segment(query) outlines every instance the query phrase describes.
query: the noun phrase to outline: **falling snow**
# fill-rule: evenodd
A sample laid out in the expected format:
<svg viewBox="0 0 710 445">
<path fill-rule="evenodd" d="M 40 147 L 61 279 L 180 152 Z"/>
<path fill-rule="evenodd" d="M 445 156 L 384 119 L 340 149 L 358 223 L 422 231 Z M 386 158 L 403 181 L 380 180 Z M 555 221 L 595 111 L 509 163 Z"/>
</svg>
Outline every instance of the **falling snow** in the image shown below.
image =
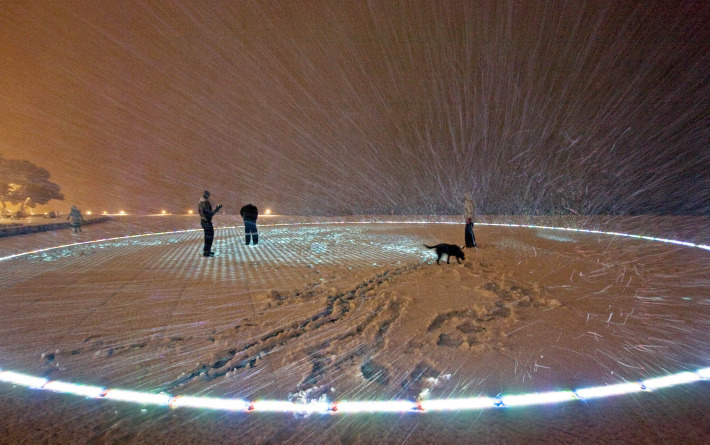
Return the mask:
<svg viewBox="0 0 710 445">
<path fill-rule="evenodd" d="M 0 156 L 28 160 L 48 168 L 71 204 L 101 212 L 185 212 L 206 188 L 233 214 L 249 200 L 284 214 L 386 214 L 459 213 L 463 194 L 472 191 L 481 213 L 655 213 L 709 213 L 709 130 L 710 10 L 704 2 L 591 2 L 586 4 L 447 2 L 315 2 L 80 1 L 5 4 L 0 13 L 0 41 L 4 66 L 0 76 Z M 63 211 L 65 203 L 48 205 Z"/>
<path fill-rule="evenodd" d="M 74 234 L 64 229 L 0 239 L 0 367 L 47 379 L 174 395 L 287 400 L 296 403 L 345 400 L 427 400 L 506 395 L 621 384 L 709 366 L 710 272 L 708 254 L 710 218 L 710 9 L 705 2 L 627 2 L 329 1 L 73 1 L 4 3 L 0 9 L 0 158 L 29 161 L 48 170 L 67 198 L 35 209 L 66 214 L 71 204 L 91 213 L 127 213 Z M 708 382 L 613 399 L 510 413 L 453 412 L 450 417 L 429 415 L 294 416 L 178 410 L 67 397 L 0 384 L 0 442 L 412 443 L 473 442 L 708 442 Z M 475 201 L 477 249 L 466 249 L 466 260 L 438 265 L 423 243 L 463 243 L 463 199 L 470 193 Z M 216 216 L 216 257 L 202 258 L 198 217 L 189 214 L 206 188 L 223 211 Z M 249 201 L 278 215 L 260 218 L 260 245 L 244 247 L 238 209 Z M 504 226 L 497 223 L 579 228 L 645 235 L 686 242 L 682 244 L 604 234 Z"/>
</svg>

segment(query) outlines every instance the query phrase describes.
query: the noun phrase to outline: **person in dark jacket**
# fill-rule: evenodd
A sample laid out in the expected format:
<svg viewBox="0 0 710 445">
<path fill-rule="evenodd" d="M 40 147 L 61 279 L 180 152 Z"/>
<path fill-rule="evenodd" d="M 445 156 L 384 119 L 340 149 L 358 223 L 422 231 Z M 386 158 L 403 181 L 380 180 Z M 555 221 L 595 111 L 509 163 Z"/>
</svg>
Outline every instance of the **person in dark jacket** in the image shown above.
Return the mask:
<svg viewBox="0 0 710 445">
<path fill-rule="evenodd" d="M 83 216 L 80 211 L 76 206 L 72 206 L 69 214 L 66 220 L 70 220 L 70 226 L 74 229 L 74 233 L 82 232 L 81 225 L 85 222 Z"/>
<path fill-rule="evenodd" d="M 211 247 L 214 239 L 214 228 L 212 224 L 212 218 L 223 206 L 218 204 L 213 212 L 212 206 L 209 200 L 210 195 L 210 191 L 204 191 L 203 197 L 200 200 L 198 206 L 198 210 L 201 220 L 201 225 L 204 230 L 204 242 L 203 257 L 210 257 L 214 256 L 214 252 L 211 251 Z"/>
<path fill-rule="evenodd" d="M 248 204 L 240 209 L 240 214 L 243 219 L 245 228 L 245 239 L 246 245 L 249 245 L 252 238 L 253 238 L 253 244 L 256 245 L 258 244 L 258 235 L 257 230 L 256 223 L 258 216 L 258 211 L 257 207 L 252 204 Z"/>
</svg>

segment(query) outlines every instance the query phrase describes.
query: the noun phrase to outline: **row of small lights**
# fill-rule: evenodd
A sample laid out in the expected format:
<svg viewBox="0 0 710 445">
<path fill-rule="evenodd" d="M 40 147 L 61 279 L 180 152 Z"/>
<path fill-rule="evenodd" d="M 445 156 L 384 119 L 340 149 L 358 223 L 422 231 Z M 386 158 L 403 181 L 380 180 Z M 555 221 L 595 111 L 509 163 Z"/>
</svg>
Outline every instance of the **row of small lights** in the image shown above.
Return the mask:
<svg viewBox="0 0 710 445">
<path fill-rule="evenodd" d="M 687 371 L 650 379 L 577 389 L 487 397 L 421 400 L 363 401 L 342 401 L 330 402 L 322 400 L 294 401 L 265 400 L 247 401 L 240 399 L 215 398 L 194 396 L 171 395 L 163 393 L 152 393 L 85 385 L 47 379 L 11 371 L 0 371 L 0 381 L 29 388 L 77 395 L 91 398 L 123 401 L 149 405 L 167 406 L 171 408 L 186 407 L 248 412 L 279 412 L 301 414 L 321 413 L 406 412 L 444 411 L 515 407 L 550 404 L 578 400 L 584 400 L 651 391 L 710 379 L 710 366 L 693 372 Z M 482 225 L 557 230 L 610 235 L 649 240 L 710 250 L 710 246 L 675 240 L 639 235 L 583 229 L 497 223 L 479 223 Z M 125 236 L 58 246 L 2 257 L 0 261 L 39 252 L 84 244 L 128 238 L 197 231 L 197 229 Z M 379 224 L 414 224 L 431 223 L 430 221 L 378 221 Z M 272 224 L 274 226 L 333 224 L 334 223 L 305 223 Z M 351 224 L 344 221 L 334 224 Z M 440 222 L 444 224 L 455 224 L 451 222 Z M 355 222 L 363 225 L 367 222 Z"/>
<path fill-rule="evenodd" d="M 165 215 L 173 214 L 165 210 L 161 210 L 160 214 Z M 127 215 L 127 213 L 123 210 L 121 210 L 116 214 L 121 215 Z M 271 215 L 271 210 L 266 208 L 265 213 L 267 215 Z M 111 214 L 107 211 L 103 211 L 102 214 L 104 215 L 108 215 Z M 186 214 L 193 214 L 194 212 L 193 210 L 189 210 Z M 87 216 L 88 215 L 92 215 L 92 211 L 86 211 Z M 44 212 L 43 215 L 47 215 L 50 213 L 48 212 Z M 35 216 L 36 214 L 32 212 L 30 216 Z"/>
<path fill-rule="evenodd" d="M 165 215 L 173 214 L 165 210 L 161 210 L 160 214 Z M 121 215 L 127 215 L 127 213 L 123 210 L 121 210 L 116 214 Z M 266 208 L 265 213 L 267 215 L 271 215 L 271 210 Z M 188 210 L 187 214 L 194 214 L 194 210 Z M 103 215 L 107 215 L 111 214 L 107 211 L 102 212 Z M 86 211 L 87 216 L 88 215 L 92 215 L 92 211 Z M 47 214 L 46 212 L 45 215 Z"/>
</svg>

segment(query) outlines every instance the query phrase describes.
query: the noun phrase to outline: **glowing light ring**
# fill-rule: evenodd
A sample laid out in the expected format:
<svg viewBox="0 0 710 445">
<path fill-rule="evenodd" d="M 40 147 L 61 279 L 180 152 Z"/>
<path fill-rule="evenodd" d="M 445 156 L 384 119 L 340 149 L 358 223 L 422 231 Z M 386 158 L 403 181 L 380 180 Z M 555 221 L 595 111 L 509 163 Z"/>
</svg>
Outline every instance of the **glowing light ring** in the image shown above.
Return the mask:
<svg viewBox="0 0 710 445">
<path fill-rule="evenodd" d="M 477 410 L 492 408 L 506 408 L 525 406 L 541 405 L 579 400 L 585 400 L 633 393 L 648 392 L 681 384 L 686 384 L 710 379 L 710 368 L 702 368 L 695 372 L 684 372 L 640 381 L 577 389 L 501 396 L 452 399 L 436 399 L 420 401 L 403 400 L 381 401 L 322 401 L 298 402 L 271 400 L 248 401 L 237 399 L 186 396 L 103 388 L 60 381 L 53 381 L 12 371 L 0 371 L 0 381 L 33 389 L 71 394 L 89 398 L 113 400 L 174 408 L 199 408 L 237 412 L 277 412 L 303 415 L 318 414 L 429 412 L 446 411 Z"/>
<path fill-rule="evenodd" d="M 477 225 L 518 228 L 541 229 L 616 236 L 647 240 L 703 249 L 710 251 L 710 245 L 699 244 L 695 243 L 643 235 L 629 234 L 618 232 L 610 232 L 588 229 L 570 228 L 532 225 L 499 223 L 476 223 Z M 200 231 L 203 229 L 186 229 L 174 231 L 155 232 L 107 238 L 103 239 L 79 242 L 45 248 L 0 257 L 0 262 L 24 256 L 41 253 L 53 250 L 91 244 L 150 236 L 168 235 Z M 266 224 L 261 227 L 280 227 L 314 225 L 386 224 L 442 224 L 457 225 L 461 223 L 450 221 L 441 221 L 435 222 L 423 220 L 424 221 L 344 221 L 322 222 L 287 223 Z M 216 230 L 237 229 L 244 226 L 217 227 Z"/>
<path fill-rule="evenodd" d="M 343 413 L 428 412 L 529 406 L 599 398 L 642 392 L 647 392 L 678 385 L 710 380 L 710 366 L 693 372 L 686 371 L 645 380 L 577 389 L 486 397 L 447 399 L 436 399 L 419 401 L 403 400 L 381 401 L 319 401 L 299 402 L 266 400 L 248 401 L 238 399 L 216 398 L 193 396 L 174 395 L 105 388 L 53 380 L 0 369 L 0 382 L 7 383 L 32 389 L 70 394 L 97 399 L 104 399 L 175 408 L 185 407 L 240 412 L 278 412 L 304 415 L 320 413 Z M 710 250 L 710 246 L 706 245 L 648 236 L 584 229 L 497 223 L 476 223 L 482 225 L 567 231 L 618 236 L 661 242 Z M 180 231 L 160 232 L 116 237 L 57 246 L 1 257 L 0 261 L 67 247 L 132 238 L 190 232 L 202 229 L 189 229 Z M 339 224 L 431 224 L 433 221 L 399 221 L 355 222 L 339 221 L 315 223 L 280 223 L 265 226 L 322 225 Z M 439 224 L 459 224 L 455 222 L 433 222 Z M 220 229 L 235 229 L 242 226 L 233 226 Z"/>
</svg>

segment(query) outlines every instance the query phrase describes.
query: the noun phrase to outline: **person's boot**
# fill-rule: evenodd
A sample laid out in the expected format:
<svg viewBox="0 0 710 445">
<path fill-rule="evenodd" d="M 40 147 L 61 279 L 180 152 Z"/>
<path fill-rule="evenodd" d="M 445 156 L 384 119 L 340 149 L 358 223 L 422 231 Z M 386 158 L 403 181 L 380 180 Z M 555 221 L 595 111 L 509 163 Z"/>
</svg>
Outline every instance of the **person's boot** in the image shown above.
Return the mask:
<svg viewBox="0 0 710 445">
<path fill-rule="evenodd" d="M 247 234 L 246 236 L 245 234 L 245 241 L 246 245 L 249 245 L 251 240 L 251 235 Z"/>
<path fill-rule="evenodd" d="M 258 244 L 258 234 L 254 234 L 253 237 L 253 244 L 256 245 Z"/>
</svg>

